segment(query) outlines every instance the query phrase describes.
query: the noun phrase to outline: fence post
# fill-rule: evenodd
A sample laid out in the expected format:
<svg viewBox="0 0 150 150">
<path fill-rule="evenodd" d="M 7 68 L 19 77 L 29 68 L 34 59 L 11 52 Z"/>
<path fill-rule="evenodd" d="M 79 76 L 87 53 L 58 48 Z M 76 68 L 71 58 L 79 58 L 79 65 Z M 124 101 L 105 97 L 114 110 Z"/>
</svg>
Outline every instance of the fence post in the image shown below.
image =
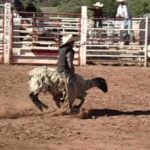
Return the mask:
<svg viewBox="0 0 150 150">
<path fill-rule="evenodd" d="M 87 6 L 82 6 L 81 9 L 81 40 L 80 55 L 80 65 L 86 65 L 86 50 L 87 36 Z"/>
<path fill-rule="evenodd" d="M 4 63 L 6 64 L 10 64 L 11 49 L 12 47 L 12 19 L 11 4 L 9 3 L 5 3 L 4 8 Z"/>
<path fill-rule="evenodd" d="M 144 65 L 146 68 L 147 64 L 148 50 L 148 24 L 149 26 L 148 20 L 149 22 L 148 16 L 146 16 L 145 21 L 145 44 L 144 48 L 145 54 Z"/>
</svg>

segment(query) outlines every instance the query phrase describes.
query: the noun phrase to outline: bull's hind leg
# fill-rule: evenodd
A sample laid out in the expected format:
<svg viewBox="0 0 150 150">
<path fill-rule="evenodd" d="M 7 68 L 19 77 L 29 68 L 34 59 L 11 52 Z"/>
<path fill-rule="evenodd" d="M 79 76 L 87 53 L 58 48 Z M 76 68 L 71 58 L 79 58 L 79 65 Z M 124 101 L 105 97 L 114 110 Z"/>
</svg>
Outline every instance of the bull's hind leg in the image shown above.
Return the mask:
<svg viewBox="0 0 150 150">
<path fill-rule="evenodd" d="M 61 106 L 63 102 L 61 99 L 62 95 L 61 93 L 57 95 L 53 95 L 53 100 L 54 100 L 57 107 L 60 108 L 61 108 Z"/>
<path fill-rule="evenodd" d="M 35 104 L 36 107 L 42 111 L 43 111 L 43 108 L 47 109 L 48 107 L 48 106 L 41 102 L 38 98 L 38 93 L 36 94 L 33 92 L 32 91 L 29 95 L 29 96 L 34 104 Z"/>
</svg>

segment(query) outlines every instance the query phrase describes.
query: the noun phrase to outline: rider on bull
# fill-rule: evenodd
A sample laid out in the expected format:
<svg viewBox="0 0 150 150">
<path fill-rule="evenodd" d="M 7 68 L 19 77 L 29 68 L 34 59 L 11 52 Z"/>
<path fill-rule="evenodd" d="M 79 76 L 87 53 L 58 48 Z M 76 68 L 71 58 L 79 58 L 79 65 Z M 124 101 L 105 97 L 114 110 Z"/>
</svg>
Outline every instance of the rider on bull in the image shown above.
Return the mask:
<svg viewBox="0 0 150 150">
<path fill-rule="evenodd" d="M 62 37 L 62 43 L 59 48 L 59 55 L 58 59 L 57 70 L 60 74 L 65 83 L 65 88 L 62 95 L 62 102 L 65 102 L 67 111 L 71 105 L 72 101 L 71 102 L 73 90 L 75 85 L 74 82 L 75 84 L 74 63 L 73 65 L 74 56 L 75 52 L 73 48 L 74 46 L 75 41 L 79 40 L 79 38 L 78 36 L 74 36 L 71 34 L 67 34 Z"/>
</svg>

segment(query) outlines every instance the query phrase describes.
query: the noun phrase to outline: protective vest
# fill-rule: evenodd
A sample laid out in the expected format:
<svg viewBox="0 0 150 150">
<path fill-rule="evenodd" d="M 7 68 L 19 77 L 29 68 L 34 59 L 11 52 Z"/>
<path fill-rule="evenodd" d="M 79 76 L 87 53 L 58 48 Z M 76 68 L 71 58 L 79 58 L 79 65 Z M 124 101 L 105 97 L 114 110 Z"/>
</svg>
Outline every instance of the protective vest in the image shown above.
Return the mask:
<svg viewBox="0 0 150 150">
<path fill-rule="evenodd" d="M 57 67 L 58 65 L 57 70 L 59 73 L 63 72 L 67 72 L 71 73 L 74 68 L 73 67 L 73 62 L 74 54 L 74 50 L 72 48 L 68 47 L 64 47 L 66 46 L 62 47 L 59 49 L 59 55 L 58 62 Z M 69 57 L 71 58 L 68 58 Z"/>
</svg>

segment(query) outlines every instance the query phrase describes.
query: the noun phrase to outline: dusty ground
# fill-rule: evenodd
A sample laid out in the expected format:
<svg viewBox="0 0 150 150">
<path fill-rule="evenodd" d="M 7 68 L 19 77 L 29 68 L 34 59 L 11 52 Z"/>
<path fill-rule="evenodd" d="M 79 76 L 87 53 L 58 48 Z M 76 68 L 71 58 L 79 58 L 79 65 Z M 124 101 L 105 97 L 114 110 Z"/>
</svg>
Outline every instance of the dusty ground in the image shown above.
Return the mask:
<svg viewBox="0 0 150 150">
<path fill-rule="evenodd" d="M 150 68 L 130 67 L 96 66 L 76 67 L 76 71 L 87 78 L 91 78 L 97 76 L 102 76 L 107 80 L 109 88 L 109 92 L 105 94 L 95 88 L 90 90 L 85 102 L 83 108 L 90 110 L 90 111 L 86 119 L 82 119 L 75 116 L 63 116 L 61 115 L 55 116 L 56 107 L 50 95 L 41 95 L 41 99 L 47 104 L 49 105 L 49 109 L 42 113 L 33 105 L 28 96 L 28 77 L 27 72 L 36 66 L 8 66 L 0 65 L 0 150 L 138 150 L 150 150 L 150 92 L 149 94 L 150 86 Z"/>
</svg>

